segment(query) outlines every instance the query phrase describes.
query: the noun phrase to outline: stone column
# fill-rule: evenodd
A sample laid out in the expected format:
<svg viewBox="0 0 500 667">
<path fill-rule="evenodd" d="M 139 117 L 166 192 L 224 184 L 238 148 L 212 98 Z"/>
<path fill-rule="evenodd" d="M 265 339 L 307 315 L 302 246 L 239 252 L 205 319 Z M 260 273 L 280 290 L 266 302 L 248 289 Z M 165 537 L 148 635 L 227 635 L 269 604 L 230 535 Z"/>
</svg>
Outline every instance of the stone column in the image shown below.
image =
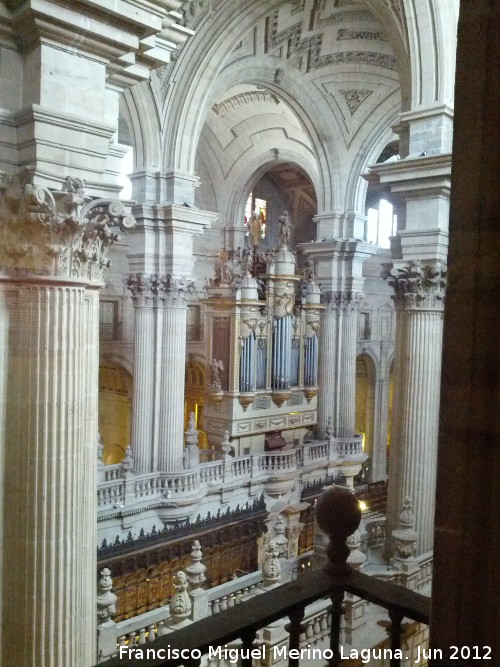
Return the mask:
<svg viewBox="0 0 500 667">
<path fill-rule="evenodd" d="M 394 298 L 397 315 L 394 386 L 393 423 L 389 460 L 387 536 L 398 527 L 399 510 L 407 496 L 412 499 L 416 517 L 415 530 L 419 533 L 418 553 L 428 552 L 433 546 L 433 532 L 437 454 L 438 420 L 443 322 L 443 307 L 446 278 L 446 267 L 438 262 L 431 266 L 422 266 L 416 261 L 410 261 L 407 266 L 397 269 L 397 273 L 391 273 L 392 265 L 386 265 L 381 277 L 390 277 L 390 283 L 396 292 Z"/>
<path fill-rule="evenodd" d="M 185 371 L 187 300 L 188 294 L 194 291 L 194 283 L 184 280 L 175 280 L 168 277 L 161 280 L 160 300 L 162 304 L 161 315 L 161 358 L 158 368 L 160 376 L 160 404 L 158 424 L 159 447 L 157 469 L 164 471 L 183 470 L 184 430 L 184 381 Z"/>
<path fill-rule="evenodd" d="M 132 423 L 131 424 L 131 441 L 134 445 L 134 469 L 138 474 L 152 471 L 154 458 L 153 451 L 153 436 L 154 412 L 152 408 L 156 389 L 152 380 L 155 364 L 155 346 L 156 312 L 153 307 L 157 300 L 156 277 L 137 274 L 129 277 L 128 284 L 135 309 L 135 320 L 134 339 L 135 343 Z"/>
<path fill-rule="evenodd" d="M 3 607 L 3 664 L 24 667 L 61 667 L 72 664 L 87 667 L 95 662 L 95 586 L 88 585 L 95 580 L 95 531 L 98 362 L 98 288 L 102 286 L 103 270 L 108 266 L 107 249 L 118 237 L 109 229 L 123 214 L 123 206 L 106 200 L 91 201 L 84 193 L 82 181 L 67 179 L 65 192 L 53 192 L 12 177 L 0 195 L 0 289 L 5 307 L 5 355 L 8 389 L 5 405 L 5 510 L 3 518 L 3 567 L 1 583 Z"/>
<path fill-rule="evenodd" d="M 138 223 L 129 259 L 133 273 L 127 282 L 135 307 L 134 370 L 134 387 L 132 417 L 132 443 L 136 473 L 183 470 L 184 430 L 184 392 L 187 304 L 189 295 L 195 292 L 195 284 L 184 277 L 193 275 L 193 239 L 208 227 L 216 215 L 184 206 L 140 204 L 133 209 Z"/>
<path fill-rule="evenodd" d="M 362 269 L 364 261 L 375 252 L 374 247 L 366 243 L 352 239 L 340 240 L 334 240 L 300 244 L 300 249 L 311 261 L 316 281 L 325 288 L 323 301 L 327 307 L 322 316 L 319 346 L 318 401 L 318 431 L 324 437 L 331 417 L 331 435 L 340 438 L 352 438 L 355 434 L 356 346 L 359 307 L 363 296 L 364 277 Z M 318 219 L 318 233 L 345 233 L 353 227 L 338 227 L 338 215 L 325 215 Z M 344 222 L 348 219 L 353 222 L 357 216 L 342 216 Z"/>
<path fill-rule="evenodd" d="M 362 297 L 361 293 L 331 292 L 326 294 L 326 309 L 323 315 L 320 339 L 318 393 L 318 422 L 320 434 L 324 435 L 330 419 L 333 436 L 341 438 L 354 436 L 355 431 L 355 403 L 357 320 L 359 307 Z"/>
</svg>

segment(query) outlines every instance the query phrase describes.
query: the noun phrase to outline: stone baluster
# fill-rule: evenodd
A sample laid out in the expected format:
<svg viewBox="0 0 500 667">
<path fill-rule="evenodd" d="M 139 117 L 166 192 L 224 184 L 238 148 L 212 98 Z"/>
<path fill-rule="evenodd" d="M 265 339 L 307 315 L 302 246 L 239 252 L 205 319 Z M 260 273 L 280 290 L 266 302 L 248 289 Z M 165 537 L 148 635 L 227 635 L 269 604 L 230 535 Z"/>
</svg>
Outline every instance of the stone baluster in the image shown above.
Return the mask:
<svg viewBox="0 0 500 667">
<path fill-rule="evenodd" d="M 64 664 L 91 664 L 95 659 L 95 584 L 96 555 L 95 546 L 98 359 L 98 290 L 101 286 L 109 247 L 118 237 L 110 228 L 121 221 L 130 227 L 134 219 L 125 219 L 123 205 L 106 200 L 91 200 L 85 193 L 83 180 L 67 178 L 63 191 L 55 192 L 29 183 L 29 174 L 8 178 L 0 194 L 0 287 L 2 306 L 8 316 L 6 359 L 9 390 L 5 406 L 5 469 L 9 471 L 4 484 L 5 494 L 16 508 L 15 513 L 6 508 L 3 527 L 10 546 L 3 556 L 2 603 L 4 619 L 9 618 L 9 631 L 23 639 L 12 646 L 4 642 L 4 663 L 26 667 L 48 667 Z M 23 457 L 19 457 L 19 442 L 23 442 Z"/>
<path fill-rule="evenodd" d="M 394 384 L 393 426 L 389 464 L 387 534 L 389 538 L 398 525 L 400 508 L 407 496 L 411 498 L 415 509 L 416 523 L 415 528 L 419 536 L 418 554 L 432 550 L 437 458 L 438 417 L 439 401 L 444 297 L 446 282 L 446 267 L 438 262 L 424 267 L 416 260 L 392 272 L 392 265 L 386 265 L 382 273 L 396 292 L 394 298 L 397 315 Z M 387 552 L 389 556 L 392 546 L 388 541 Z"/>
</svg>

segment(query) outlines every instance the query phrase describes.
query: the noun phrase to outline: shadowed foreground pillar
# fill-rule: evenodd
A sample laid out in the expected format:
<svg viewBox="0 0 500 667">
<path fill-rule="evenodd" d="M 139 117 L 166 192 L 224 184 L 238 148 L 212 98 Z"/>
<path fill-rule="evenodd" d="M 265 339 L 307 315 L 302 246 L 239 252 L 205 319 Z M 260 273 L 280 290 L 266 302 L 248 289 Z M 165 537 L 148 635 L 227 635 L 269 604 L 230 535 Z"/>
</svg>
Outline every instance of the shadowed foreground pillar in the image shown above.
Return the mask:
<svg viewBox="0 0 500 667">
<path fill-rule="evenodd" d="M 451 204 L 448 286 L 444 326 L 443 368 L 442 373 L 431 632 L 431 646 L 448 654 L 449 646 L 468 647 L 479 646 L 478 658 L 485 658 L 488 652 L 482 646 L 491 646 L 490 660 L 467 658 L 453 662 L 457 664 L 500 664 L 500 634 L 498 630 L 498 604 L 500 593 L 500 441 L 499 437 L 500 367 L 499 333 L 500 305 L 498 281 L 500 190 L 498 184 L 500 163 L 500 0 L 462 0 L 459 25 Z M 443 661 L 435 660 L 431 667 L 441 667 Z"/>
</svg>

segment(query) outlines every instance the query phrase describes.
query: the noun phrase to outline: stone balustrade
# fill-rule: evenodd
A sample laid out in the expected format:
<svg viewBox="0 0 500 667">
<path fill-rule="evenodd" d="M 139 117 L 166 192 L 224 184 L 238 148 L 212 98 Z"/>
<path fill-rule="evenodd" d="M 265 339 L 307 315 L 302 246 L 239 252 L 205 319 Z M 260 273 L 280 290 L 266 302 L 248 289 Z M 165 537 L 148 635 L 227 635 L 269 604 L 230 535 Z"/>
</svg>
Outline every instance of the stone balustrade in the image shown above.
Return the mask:
<svg viewBox="0 0 500 667">
<path fill-rule="evenodd" d="M 361 464 L 366 457 L 362 450 L 362 436 L 340 439 L 330 438 L 320 441 L 305 444 L 290 450 L 257 454 L 200 463 L 196 468 L 177 472 L 159 472 L 136 475 L 125 469 L 121 463 L 101 467 L 98 485 L 98 511 L 110 516 L 110 511 L 126 506 L 128 510 L 136 505 L 143 506 L 148 503 L 165 502 L 169 499 L 199 501 L 214 487 L 222 488 L 226 485 L 262 484 L 262 489 L 269 493 L 284 493 L 301 470 L 307 469 L 309 478 L 316 468 L 320 479 L 332 473 L 332 466 L 339 465 L 339 473 L 345 463 Z"/>
<path fill-rule="evenodd" d="M 352 438 L 333 438 L 334 444 L 334 449 L 337 456 L 341 459 L 355 460 L 358 459 L 364 460 L 368 457 L 363 453 L 362 444 L 362 436 L 356 435 Z"/>
<path fill-rule="evenodd" d="M 119 506 L 123 506 L 125 503 L 125 483 L 123 479 L 115 479 L 113 480 L 99 485 L 97 491 L 97 505 L 98 511 L 101 510 L 113 508 L 115 509 Z"/>
</svg>

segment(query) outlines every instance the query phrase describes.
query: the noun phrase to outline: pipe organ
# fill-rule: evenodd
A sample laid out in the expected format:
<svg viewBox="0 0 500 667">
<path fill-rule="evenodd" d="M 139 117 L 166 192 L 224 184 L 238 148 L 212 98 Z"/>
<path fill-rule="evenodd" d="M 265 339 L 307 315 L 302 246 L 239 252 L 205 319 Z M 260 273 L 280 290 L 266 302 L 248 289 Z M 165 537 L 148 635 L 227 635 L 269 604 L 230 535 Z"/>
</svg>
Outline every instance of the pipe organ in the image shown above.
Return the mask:
<svg viewBox="0 0 500 667">
<path fill-rule="evenodd" d="M 263 451 L 265 434 L 280 431 L 289 443 L 301 441 L 306 432 L 316 424 L 316 403 L 321 304 L 320 292 L 311 271 L 306 279 L 297 274 L 295 256 L 284 243 L 279 249 L 268 253 L 264 262 L 258 260 L 251 251 L 243 263 L 242 275 L 234 277 L 231 281 L 211 280 L 207 289 L 206 314 L 210 323 L 207 356 L 214 369 L 220 368 L 220 375 L 226 379 L 227 384 L 221 383 L 215 375 L 208 382 L 205 412 L 205 427 L 212 445 L 216 447 L 227 429 L 238 455 Z M 218 323 L 229 320 L 228 347 L 222 351 Z"/>
</svg>

